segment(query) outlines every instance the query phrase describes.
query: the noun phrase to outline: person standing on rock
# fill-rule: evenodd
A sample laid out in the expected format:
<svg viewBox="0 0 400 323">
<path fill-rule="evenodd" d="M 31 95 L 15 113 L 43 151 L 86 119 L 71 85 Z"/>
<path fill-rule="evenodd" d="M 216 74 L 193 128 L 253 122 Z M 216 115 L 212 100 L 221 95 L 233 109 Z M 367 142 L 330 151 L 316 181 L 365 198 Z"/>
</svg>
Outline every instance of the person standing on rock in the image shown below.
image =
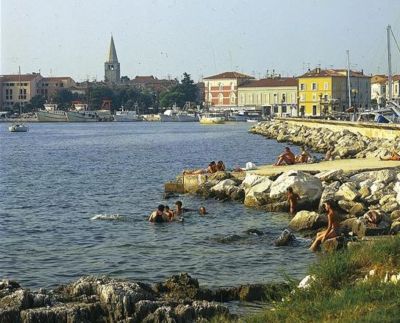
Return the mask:
<svg viewBox="0 0 400 323">
<path fill-rule="evenodd" d="M 289 204 L 289 213 L 294 216 L 297 210 L 297 202 L 300 198 L 300 197 L 296 192 L 295 194 L 292 187 L 288 187 L 287 190 L 287 200 Z"/>
<path fill-rule="evenodd" d="M 295 162 L 295 156 L 289 147 L 285 147 L 285 148 L 284 152 L 280 155 L 279 154 L 278 159 L 274 166 L 278 166 L 286 164 L 287 165 L 293 165 Z"/>
<path fill-rule="evenodd" d="M 329 239 L 339 236 L 340 234 L 339 222 L 337 220 L 335 214 L 333 210 L 333 200 L 329 200 L 324 203 L 325 210 L 327 211 L 328 224 L 328 228 L 325 230 L 318 233 L 317 234 L 315 239 L 309 249 L 314 252 L 316 251 L 320 244 Z"/>
</svg>

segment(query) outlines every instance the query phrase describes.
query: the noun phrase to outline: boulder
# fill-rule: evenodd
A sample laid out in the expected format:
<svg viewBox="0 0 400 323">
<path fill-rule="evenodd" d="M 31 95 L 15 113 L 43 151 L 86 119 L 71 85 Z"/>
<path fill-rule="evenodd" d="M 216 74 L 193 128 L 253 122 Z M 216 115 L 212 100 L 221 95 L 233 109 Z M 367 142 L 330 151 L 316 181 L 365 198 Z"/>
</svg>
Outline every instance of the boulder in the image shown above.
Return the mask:
<svg viewBox="0 0 400 323">
<path fill-rule="evenodd" d="M 340 200 L 338 203 L 339 207 L 343 210 L 350 214 L 350 215 L 361 216 L 365 213 L 366 208 L 362 203 L 358 202 L 344 200 Z"/>
<path fill-rule="evenodd" d="M 379 194 L 386 186 L 386 184 L 382 182 L 375 182 L 371 185 L 370 190 L 370 191 L 372 195 L 377 194 Z"/>
<path fill-rule="evenodd" d="M 286 246 L 292 244 L 296 239 L 293 233 L 287 229 L 285 229 L 281 234 L 274 242 L 275 246 Z"/>
<path fill-rule="evenodd" d="M 366 236 L 372 236 L 385 235 L 389 233 L 391 227 L 390 223 L 385 221 L 381 221 L 378 225 L 374 226 L 368 223 L 367 220 L 363 219 L 358 219 L 358 220 L 354 222 L 352 228 L 352 232 L 360 238 Z"/>
<path fill-rule="evenodd" d="M 395 220 L 400 218 L 400 211 L 399 209 L 394 211 L 393 211 L 390 216 L 391 220 L 394 221 L 395 221 Z"/>
<path fill-rule="evenodd" d="M 319 200 L 321 196 L 322 192 L 322 185 L 321 181 L 317 178 L 309 174 L 299 171 L 287 171 L 279 176 L 272 184 L 270 190 L 270 197 L 276 199 L 286 199 L 286 191 L 288 187 L 292 187 L 295 193 L 299 194 L 302 199 L 313 201 Z"/>
<path fill-rule="evenodd" d="M 217 196 L 218 197 L 224 197 L 228 196 L 234 191 L 236 186 L 236 182 L 231 179 L 227 179 L 223 180 L 216 185 L 211 188 L 211 191 L 215 193 Z"/>
<path fill-rule="evenodd" d="M 392 213 L 394 211 L 399 209 L 399 203 L 398 205 L 397 201 L 389 201 L 382 205 L 380 209 L 384 212 L 387 213 Z"/>
<path fill-rule="evenodd" d="M 315 175 L 314 176 L 321 180 L 326 182 L 337 181 L 341 179 L 344 173 L 342 169 L 336 169 L 334 170 L 330 170 L 321 172 Z"/>
<path fill-rule="evenodd" d="M 334 238 L 328 239 L 321 244 L 321 250 L 328 253 L 336 251 L 345 247 L 345 241 L 344 237 L 340 236 Z"/>
<path fill-rule="evenodd" d="M 247 173 L 244 179 L 241 184 L 241 186 L 245 189 L 247 189 L 261 182 L 265 177 L 266 176 L 260 176 L 255 174 Z"/>
<path fill-rule="evenodd" d="M 318 229 L 319 228 L 326 225 L 327 224 L 327 220 L 326 216 L 320 215 L 319 214 L 315 212 L 305 211 L 300 211 L 296 213 L 296 214 L 292 219 L 289 224 L 289 228 L 295 231 L 310 230 Z"/>
<path fill-rule="evenodd" d="M 335 198 L 338 200 L 342 200 L 353 201 L 360 196 L 355 183 L 349 182 L 348 182 L 343 184 L 339 187 L 339 189 L 335 194 Z"/>
<path fill-rule="evenodd" d="M 350 180 L 359 183 L 366 180 L 370 180 L 374 182 L 381 182 L 387 184 L 387 183 L 396 179 L 397 172 L 395 170 L 391 169 L 382 169 L 384 170 L 372 171 L 368 171 L 360 173 L 357 174 L 350 177 Z"/>
<path fill-rule="evenodd" d="M 360 197 L 363 199 L 364 199 L 368 196 L 372 194 L 371 193 L 370 190 L 368 186 L 361 186 L 359 192 Z"/>
<path fill-rule="evenodd" d="M 390 232 L 392 234 L 396 234 L 400 232 L 400 220 L 398 220 L 394 221 L 391 225 Z"/>
<path fill-rule="evenodd" d="M 250 188 L 245 196 L 245 199 L 244 204 L 247 206 L 253 206 L 262 205 L 262 200 L 265 200 L 264 194 L 267 194 L 273 182 L 267 177 L 265 177 L 255 185 Z"/>
<path fill-rule="evenodd" d="M 239 187 L 235 186 L 230 193 L 230 199 L 234 201 L 239 201 L 243 202 L 243 201 L 245 197 L 245 193 L 244 189 L 243 189 Z"/>
<path fill-rule="evenodd" d="M 347 234 L 352 231 L 353 226 L 354 224 L 358 219 L 356 217 L 352 217 L 344 220 L 340 222 L 340 227 L 341 231 L 345 234 Z"/>
<path fill-rule="evenodd" d="M 325 211 L 323 205 L 326 201 L 335 199 L 335 195 L 341 185 L 339 181 L 335 181 L 325 187 L 321 196 L 318 209 L 319 212 L 323 212 Z"/>
</svg>

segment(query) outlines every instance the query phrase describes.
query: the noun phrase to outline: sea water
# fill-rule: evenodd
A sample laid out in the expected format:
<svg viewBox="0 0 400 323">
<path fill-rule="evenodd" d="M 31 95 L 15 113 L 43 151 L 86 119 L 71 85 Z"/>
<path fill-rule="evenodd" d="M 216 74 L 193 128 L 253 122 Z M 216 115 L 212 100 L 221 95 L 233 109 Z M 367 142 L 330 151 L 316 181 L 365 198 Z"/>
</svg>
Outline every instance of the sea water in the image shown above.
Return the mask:
<svg viewBox="0 0 400 323">
<path fill-rule="evenodd" d="M 196 209 L 203 204 L 209 213 L 202 218 L 195 212 L 186 214 L 184 223 L 150 224 L 146 219 L 159 203 L 172 207 L 176 199 L 163 200 L 164 183 L 172 179 L 184 169 L 203 168 L 212 160 L 223 160 L 228 168 L 243 167 L 248 160 L 258 165 L 273 162 L 284 147 L 281 143 L 248 133 L 249 124 L 243 123 L 207 126 L 196 123 L 137 123 L 31 123 L 28 133 L 9 133 L 6 124 L 0 124 L 0 278 L 15 279 L 27 288 L 50 287 L 73 280 L 83 275 L 100 274 L 148 282 L 160 281 L 171 275 L 186 272 L 199 279 L 201 285 L 209 287 L 224 287 L 247 283 L 257 283 L 283 280 L 286 274 L 299 278 L 305 275 L 307 265 L 315 258 L 307 249 L 305 240 L 296 247 L 275 247 L 272 242 L 287 225 L 289 219 L 286 214 L 274 214 L 245 207 L 240 203 L 223 202 L 186 195 L 179 197 L 185 207 Z M 263 231 L 265 235 L 246 234 L 246 230 L 254 228 Z"/>
</svg>

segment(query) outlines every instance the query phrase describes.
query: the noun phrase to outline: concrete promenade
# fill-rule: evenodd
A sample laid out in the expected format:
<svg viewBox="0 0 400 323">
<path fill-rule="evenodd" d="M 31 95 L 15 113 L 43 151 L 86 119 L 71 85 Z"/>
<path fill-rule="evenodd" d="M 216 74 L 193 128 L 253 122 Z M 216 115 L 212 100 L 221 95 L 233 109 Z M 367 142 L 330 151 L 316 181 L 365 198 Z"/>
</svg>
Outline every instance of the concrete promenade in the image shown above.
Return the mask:
<svg viewBox="0 0 400 323">
<path fill-rule="evenodd" d="M 325 161 L 316 163 L 308 164 L 299 164 L 280 166 L 267 165 L 259 166 L 257 170 L 251 171 L 256 174 L 266 176 L 272 176 L 286 171 L 293 170 L 297 170 L 309 172 L 319 172 L 337 169 L 341 169 L 345 172 L 358 171 L 377 170 L 387 168 L 400 167 L 400 161 L 382 161 L 377 158 L 363 159 L 342 159 L 330 161 Z"/>
</svg>

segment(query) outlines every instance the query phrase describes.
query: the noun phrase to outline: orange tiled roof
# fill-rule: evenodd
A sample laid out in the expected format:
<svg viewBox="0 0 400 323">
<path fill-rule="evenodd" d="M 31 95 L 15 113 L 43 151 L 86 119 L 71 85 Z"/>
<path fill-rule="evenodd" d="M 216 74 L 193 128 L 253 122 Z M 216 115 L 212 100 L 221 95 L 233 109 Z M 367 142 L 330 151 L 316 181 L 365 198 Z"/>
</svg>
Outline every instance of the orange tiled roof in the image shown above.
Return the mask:
<svg viewBox="0 0 400 323">
<path fill-rule="evenodd" d="M 0 78 L 2 82 L 14 82 L 25 81 L 23 82 L 31 81 L 38 77 L 42 77 L 41 76 L 40 74 L 20 74 L 22 75 L 16 74 L 12 74 L 14 75 L 2 75 Z"/>
<path fill-rule="evenodd" d="M 264 79 L 256 80 L 249 81 L 246 83 L 240 86 L 241 87 L 283 87 L 292 86 L 296 87 L 298 84 L 298 80 L 295 78 L 268 78 Z"/>
<path fill-rule="evenodd" d="M 239 79 L 241 78 L 254 79 L 254 77 L 244 74 L 237 72 L 225 72 L 223 73 L 207 77 L 204 78 L 205 80 L 210 79 Z"/>
</svg>

